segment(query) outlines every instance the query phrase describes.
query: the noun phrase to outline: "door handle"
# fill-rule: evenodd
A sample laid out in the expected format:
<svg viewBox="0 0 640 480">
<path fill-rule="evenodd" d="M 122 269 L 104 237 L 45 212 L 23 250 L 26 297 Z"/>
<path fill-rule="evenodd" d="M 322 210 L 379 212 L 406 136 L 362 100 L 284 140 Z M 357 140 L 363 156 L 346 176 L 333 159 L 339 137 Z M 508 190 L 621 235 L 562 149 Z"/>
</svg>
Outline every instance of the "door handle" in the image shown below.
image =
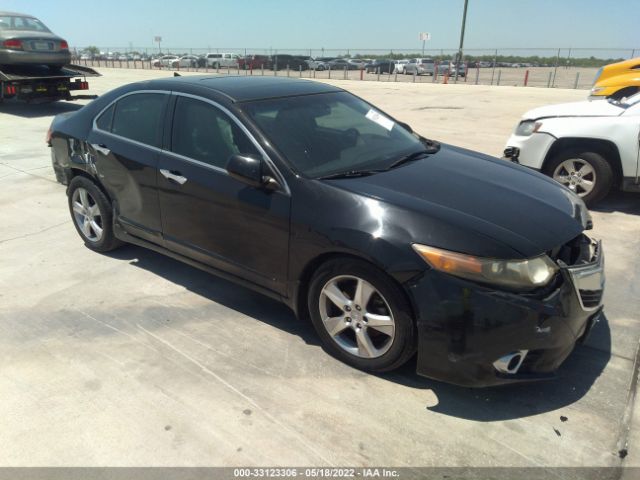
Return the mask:
<svg viewBox="0 0 640 480">
<path fill-rule="evenodd" d="M 111 150 L 105 146 L 107 145 L 101 144 L 92 144 L 94 143 L 90 144 L 96 151 L 106 156 L 110 154 Z"/>
<path fill-rule="evenodd" d="M 160 169 L 160 173 L 166 178 L 169 180 L 172 180 L 176 182 L 181 185 L 182 185 L 187 182 L 187 178 L 183 176 L 178 173 L 174 173 L 168 170 L 164 169 Z"/>
</svg>

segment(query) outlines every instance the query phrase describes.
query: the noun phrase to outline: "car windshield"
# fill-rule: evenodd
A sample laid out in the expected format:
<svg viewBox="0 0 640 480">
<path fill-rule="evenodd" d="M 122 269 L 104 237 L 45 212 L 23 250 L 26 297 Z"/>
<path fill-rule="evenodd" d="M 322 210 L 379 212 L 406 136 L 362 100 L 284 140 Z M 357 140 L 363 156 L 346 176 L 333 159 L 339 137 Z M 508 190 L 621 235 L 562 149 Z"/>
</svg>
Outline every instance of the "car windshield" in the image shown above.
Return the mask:
<svg viewBox="0 0 640 480">
<path fill-rule="evenodd" d="M 31 17 L 16 16 L 0 15 L 0 30 L 34 31 L 37 32 L 50 32 L 50 30 L 41 22 L 35 18 Z"/>
<path fill-rule="evenodd" d="M 331 93 L 258 101 L 246 104 L 244 109 L 289 161 L 293 168 L 305 176 L 315 178 L 346 172 L 385 169 L 400 158 L 425 150 L 425 146 L 416 136 L 364 101 L 346 92 Z"/>
</svg>

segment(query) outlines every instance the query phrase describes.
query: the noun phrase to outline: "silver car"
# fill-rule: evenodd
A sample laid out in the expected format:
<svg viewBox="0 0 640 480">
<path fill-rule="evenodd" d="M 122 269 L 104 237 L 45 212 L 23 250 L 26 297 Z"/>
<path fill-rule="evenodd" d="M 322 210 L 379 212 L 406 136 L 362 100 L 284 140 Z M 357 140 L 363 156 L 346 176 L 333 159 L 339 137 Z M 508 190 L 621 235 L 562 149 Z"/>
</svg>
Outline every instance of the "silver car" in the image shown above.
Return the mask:
<svg viewBox="0 0 640 480">
<path fill-rule="evenodd" d="M 71 56 L 67 41 L 52 33 L 41 21 L 30 15 L 0 11 L 0 65 L 47 65 L 53 68 L 59 68 L 71 62 Z"/>
<path fill-rule="evenodd" d="M 410 59 L 408 63 L 404 67 L 404 74 L 411 75 L 415 74 L 420 75 L 425 74 L 433 76 L 435 71 L 435 63 L 433 59 L 425 58 L 419 58 L 415 59 Z"/>
</svg>

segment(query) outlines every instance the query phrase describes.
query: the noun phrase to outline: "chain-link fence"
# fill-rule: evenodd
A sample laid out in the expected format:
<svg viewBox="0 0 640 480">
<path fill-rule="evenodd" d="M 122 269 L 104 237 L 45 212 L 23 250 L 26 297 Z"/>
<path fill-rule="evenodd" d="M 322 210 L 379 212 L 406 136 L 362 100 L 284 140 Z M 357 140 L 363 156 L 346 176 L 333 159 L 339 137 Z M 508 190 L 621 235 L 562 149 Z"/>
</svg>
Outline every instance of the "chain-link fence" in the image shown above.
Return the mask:
<svg viewBox="0 0 640 480">
<path fill-rule="evenodd" d="M 460 63 L 462 67 L 458 71 L 458 78 L 450 78 L 439 65 L 448 65 L 456 60 L 457 49 L 391 50 L 369 49 L 288 49 L 254 48 L 190 48 L 178 47 L 148 48 L 131 47 L 75 48 L 75 62 L 94 67 L 185 70 L 228 74 L 297 76 L 307 78 L 365 80 L 424 83 L 461 83 L 485 85 L 502 85 L 585 89 L 590 88 L 598 68 L 604 65 L 640 55 L 640 49 L 629 48 L 613 49 L 590 48 L 572 49 L 565 48 L 555 49 L 466 49 Z M 413 58 L 430 58 L 436 63 L 434 75 L 405 75 L 401 67 L 388 74 L 385 68 L 367 71 L 361 67 L 366 62 L 378 59 L 399 60 Z M 263 61 L 234 63 L 230 65 L 206 63 L 206 54 L 233 54 L 241 59 L 257 56 Z M 338 67 L 325 64 L 320 69 L 307 59 L 340 59 L 362 60 L 358 66 Z M 191 56 L 195 58 L 187 62 L 160 63 L 158 58 L 164 55 Z"/>
</svg>

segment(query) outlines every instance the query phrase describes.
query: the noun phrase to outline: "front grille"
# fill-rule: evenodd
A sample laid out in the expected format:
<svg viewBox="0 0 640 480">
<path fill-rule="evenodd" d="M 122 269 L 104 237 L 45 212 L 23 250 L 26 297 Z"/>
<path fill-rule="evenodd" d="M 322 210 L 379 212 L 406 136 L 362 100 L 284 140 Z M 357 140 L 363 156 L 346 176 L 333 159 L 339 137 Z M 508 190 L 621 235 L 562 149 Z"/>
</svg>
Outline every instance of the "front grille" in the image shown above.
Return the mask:
<svg viewBox="0 0 640 480">
<path fill-rule="evenodd" d="M 582 300 L 582 304 L 587 308 L 594 308 L 600 305 L 602 299 L 603 291 L 601 290 L 579 290 L 579 293 Z"/>
<path fill-rule="evenodd" d="M 563 245 L 548 252 L 549 256 L 568 272 L 570 276 L 577 295 L 584 310 L 592 310 L 598 308 L 602 303 L 604 282 L 603 263 L 603 252 L 599 251 L 602 243 L 594 241 L 582 234 Z"/>
</svg>

